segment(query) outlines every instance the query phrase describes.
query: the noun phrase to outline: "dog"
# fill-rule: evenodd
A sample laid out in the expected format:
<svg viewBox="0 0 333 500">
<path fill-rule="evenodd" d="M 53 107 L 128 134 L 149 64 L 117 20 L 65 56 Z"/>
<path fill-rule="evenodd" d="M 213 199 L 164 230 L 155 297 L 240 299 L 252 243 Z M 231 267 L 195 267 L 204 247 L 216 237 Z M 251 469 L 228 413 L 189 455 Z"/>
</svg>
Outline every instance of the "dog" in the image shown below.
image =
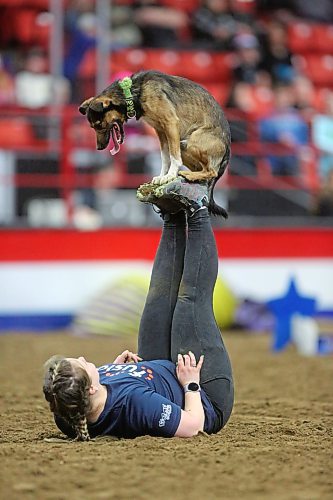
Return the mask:
<svg viewBox="0 0 333 500">
<path fill-rule="evenodd" d="M 87 116 L 90 125 L 96 133 L 97 150 L 103 150 L 108 146 L 111 136 L 113 141 L 112 154 L 116 154 L 124 140 L 124 123 L 131 118 L 142 119 L 156 130 L 160 143 L 162 165 L 160 175 L 152 179 L 152 184 L 161 184 L 169 182 L 180 175 L 192 182 L 207 182 L 209 198 L 208 209 L 210 213 L 228 218 L 226 210 L 215 203 L 213 196 L 213 191 L 216 183 L 223 174 L 229 162 L 230 156 L 230 128 L 222 109 L 210 93 L 198 84 L 188 79 L 155 71 L 141 71 L 121 80 L 115 81 L 98 95 L 85 100 L 79 107 L 80 113 Z M 188 170 L 180 170 L 184 165 Z"/>
</svg>

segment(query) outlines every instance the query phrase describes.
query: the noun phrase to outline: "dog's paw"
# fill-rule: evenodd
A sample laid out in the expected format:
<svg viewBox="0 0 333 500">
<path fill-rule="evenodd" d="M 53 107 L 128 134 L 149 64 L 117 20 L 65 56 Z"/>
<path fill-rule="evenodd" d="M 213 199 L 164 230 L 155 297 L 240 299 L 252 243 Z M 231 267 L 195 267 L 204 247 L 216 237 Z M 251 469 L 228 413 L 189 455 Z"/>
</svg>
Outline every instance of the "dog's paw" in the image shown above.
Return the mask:
<svg viewBox="0 0 333 500">
<path fill-rule="evenodd" d="M 168 173 L 170 174 L 165 174 L 167 175 L 160 176 L 159 181 L 160 185 L 168 183 L 175 179 L 176 179 L 177 175 Z"/>
<path fill-rule="evenodd" d="M 162 180 L 164 176 L 157 176 L 153 177 L 153 178 L 151 182 L 151 184 L 159 185 L 163 183 L 162 181 L 161 183 L 161 178 Z"/>
</svg>

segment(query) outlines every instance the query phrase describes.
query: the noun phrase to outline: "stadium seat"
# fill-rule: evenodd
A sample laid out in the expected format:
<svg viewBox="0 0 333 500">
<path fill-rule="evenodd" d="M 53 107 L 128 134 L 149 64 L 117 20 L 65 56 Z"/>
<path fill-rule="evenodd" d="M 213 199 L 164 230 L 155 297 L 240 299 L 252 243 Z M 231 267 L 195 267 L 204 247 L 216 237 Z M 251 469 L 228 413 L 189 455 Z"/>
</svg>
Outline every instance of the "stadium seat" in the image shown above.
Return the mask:
<svg viewBox="0 0 333 500">
<path fill-rule="evenodd" d="M 326 55 L 318 54 L 308 54 L 306 55 L 298 56 L 296 61 L 295 61 L 299 69 L 316 85 L 323 87 L 333 87 L 333 55 L 324 54 Z"/>
<path fill-rule="evenodd" d="M 11 9 L 10 7 L 6 6 L 0 5 L 0 16 L 7 21 L 2 23 L 0 33 L 0 45 L 2 48 L 13 42 L 14 34 L 14 29 L 15 9 Z"/>
<path fill-rule="evenodd" d="M 291 23 L 288 28 L 288 42 L 290 51 L 294 53 L 308 53 L 313 51 L 314 43 L 314 28 L 310 24 L 302 22 L 298 22 L 294 23 Z"/>
<path fill-rule="evenodd" d="M 6 119 L 0 119 L 0 147 L 4 148 L 15 149 L 21 147 L 34 145 L 35 138 L 31 124 L 23 118 L 10 118 Z"/>
<path fill-rule="evenodd" d="M 333 91 L 333 90 L 326 87 L 315 87 L 314 90 L 312 104 L 312 105 L 316 111 L 321 112 L 326 112 L 327 104 L 327 100 L 329 96 Z"/>
<path fill-rule="evenodd" d="M 252 110 L 251 115 L 256 118 L 261 118 L 266 116 L 273 111 L 274 107 L 274 96 L 273 92 L 266 88 L 251 86 L 250 90 L 249 97 L 252 102 Z"/>
<path fill-rule="evenodd" d="M 13 33 L 12 34 L 19 43 L 23 45 L 33 45 L 46 47 L 48 46 L 52 17 L 50 13 L 46 12 L 39 12 L 34 9 L 30 8 L 28 9 L 17 9 L 11 20 Z"/>
<path fill-rule="evenodd" d="M 0 6 L 13 7 L 18 7 L 22 6 L 22 0 L 0 0 Z"/>
<path fill-rule="evenodd" d="M 34 44 L 44 47 L 44 48 L 48 47 L 51 32 L 52 24 L 52 15 L 47 12 L 39 12 L 35 18 L 34 37 Z"/>
<path fill-rule="evenodd" d="M 212 55 L 217 72 L 217 79 L 220 81 L 230 81 L 232 77 L 233 68 L 235 63 L 235 58 L 234 54 L 230 53 L 213 53 Z"/>
<path fill-rule="evenodd" d="M 117 52 L 112 55 L 112 64 L 113 72 L 118 71 L 128 71 L 133 72 L 141 70 L 155 69 L 170 74 L 174 74 L 188 78 L 198 82 L 228 81 L 231 75 L 232 59 L 229 54 L 221 53 L 210 53 L 206 51 L 198 51 L 155 49 L 129 49 Z"/>
<path fill-rule="evenodd" d="M 232 75 L 233 58 L 231 54 L 221 53 L 211 53 L 207 51 L 195 51 L 156 49 L 125 49 L 112 53 L 111 58 L 112 74 L 125 71 L 132 72 L 152 69 L 185 77 L 198 82 L 229 82 Z M 79 67 L 79 76 L 82 78 L 93 78 L 96 74 L 96 56 L 95 49 L 90 49 L 85 55 Z"/>
<path fill-rule="evenodd" d="M 115 52 L 111 55 L 112 73 L 125 71 L 134 72 L 141 70 L 146 68 L 146 57 L 147 59 L 146 51 L 142 49 L 127 49 Z"/>
<path fill-rule="evenodd" d="M 14 29 L 15 37 L 19 42 L 20 44 L 25 45 L 30 45 L 33 43 L 35 32 L 34 33 L 35 27 L 36 10 L 27 8 L 17 11 L 14 20 Z"/>
<path fill-rule="evenodd" d="M 79 66 L 78 75 L 80 78 L 84 78 L 85 79 L 94 77 L 96 74 L 96 54 L 95 49 L 91 49 L 86 52 Z"/>
<path fill-rule="evenodd" d="M 271 113 L 274 108 L 274 95 L 272 90 L 266 87 L 248 84 L 248 83 L 241 82 L 234 88 L 234 96 L 237 100 L 239 109 L 248 117 L 253 120 L 262 118 Z"/>
<path fill-rule="evenodd" d="M 197 9 L 200 4 L 200 0 L 161 0 L 162 1 L 160 3 L 164 6 L 171 7 L 173 8 L 182 10 L 186 12 L 190 13 Z"/>
<path fill-rule="evenodd" d="M 178 51 L 170 50 L 151 50 L 149 49 L 145 51 L 146 53 L 146 57 L 144 63 L 144 69 L 151 69 L 161 71 L 170 74 L 179 74 L 179 69 L 182 63 L 180 54 Z"/>
<path fill-rule="evenodd" d="M 313 26 L 313 35 L 314 33 L 313 42 L 315 47 L 317 51 L 323 53 L 321 54 L 329 53 L 333 54 L 333 25 L 328 25 L 318 24 Z"/>
<path fill-rule="evenodd" d="M 29 6 L 31 6 L 37 9 L 48 11 L 50 8 L 50 1 L 48 0 L 26 0 L 24 3 Z"/>
<path fill-rule="evenodd" d="M 182 51 L 181 54 L 181 64 L 179 68 L 179 75 L 188 78 L 197 82 L 211 81 L 215 81 L 217 72 L 212 55 L 208 52 L 204 51 Z"/>
<path fill-rule="evenodd" d="M 133 72 L 138 71 L 147 67 L 146 60 L 146 52 L 141 49 L 124 49 L 122 50 L 113 52 L 110 57 L 112 71 L 110 72 L 113 74 L 124 71 Z M 80 64 L 78 73 L 79 77 L 84 79 L 95 78 L 97 69 L 96 54 L 95 49 L 90 49 L 85 54 Z"/>
<path fill-rule="evenodd" d="M 181 63 L 178 69 L 178 74 L 185 77 L 200 83 L 205 82 L 218 82 L 229 81 L 231 74 L 231 60 L 228 54 L 218 53 L 211 53 L 207 51 L 180 51 Z"/>
<path fill-rule="evenodd" d="M 243 13 L 254 15 L 255 15 L 257 6 L 257 0 L 233 0 L 232 5 L 233 10 L 234 12 Z"/>
<path fill-rule="evenodd" d="M 50 7 L 50 3 L 49 0 L 0 0 L 0 6 L 3 5 L 7 7 L 20 7 L 29 8 L 31 7 L 35 9 L 48 11 Z M 66 6 L 68 2 L 68 0 L 64 0 L 64 6 Z"/>
<path fill-rule="evenodd" d="M 229 84 L 221 83 L 207 83 L 203 85 L 213 96 L 216 100 L 222 107 L 226 105 L 228 99 L 230 94 L 230 86 Z"/>
</svg>

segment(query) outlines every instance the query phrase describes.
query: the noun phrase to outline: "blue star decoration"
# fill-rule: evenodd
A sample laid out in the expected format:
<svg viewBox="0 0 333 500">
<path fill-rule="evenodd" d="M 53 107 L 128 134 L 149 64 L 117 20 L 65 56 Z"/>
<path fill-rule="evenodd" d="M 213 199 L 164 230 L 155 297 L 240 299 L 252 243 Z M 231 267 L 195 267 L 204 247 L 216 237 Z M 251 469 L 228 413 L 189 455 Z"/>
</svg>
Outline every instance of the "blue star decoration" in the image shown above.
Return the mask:
<svg viewBox="0 0 333 500">
<path fill-rule="evenodd" d="M 316 302 L 315 298 L 302 296 L 298 291 L 296 285 L 295 280 L 292 278 L 289 283 L 289 287 L 284 296 L 267 302 L 267 306 L 275 317 L 275 324 L 273 334 L 273 342 L 272 349 L 275 351 L 282 351 L 291 340 L 291 322 L 292 316 L 296 313 L 306 316 L 311 317 L 314 315 L 316 308 Z"/>
</svg>

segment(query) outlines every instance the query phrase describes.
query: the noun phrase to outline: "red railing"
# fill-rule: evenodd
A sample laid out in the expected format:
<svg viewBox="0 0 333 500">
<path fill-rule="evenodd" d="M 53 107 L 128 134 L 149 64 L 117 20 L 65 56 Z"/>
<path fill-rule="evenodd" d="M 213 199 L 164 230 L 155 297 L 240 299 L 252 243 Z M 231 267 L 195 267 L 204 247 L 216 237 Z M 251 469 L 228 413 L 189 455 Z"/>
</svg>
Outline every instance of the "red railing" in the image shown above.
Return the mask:
<svg viewBox="0 0 333 500">
<path fill-rule="evenodd" d="M 15 173 L 10 179 L 2 176 L 0 183 L 14 183 L 16 187 L 32 187 L 59 188 L 70 215 L 72 198 L 71 194 L 74 189 L 95 186 L 96 174 L 79 171 L 73 159 L 73 154 L 77 149 L 95 150 L 95 137 L 85 118 L 80 115 L 76 107 L 66 107 L 62 109 L 47 109 L 35 111 L 16 108 L 2 109 L 0 121 L 0 149 L 12 151 L 17 155 L 43 155 L 43 159 L 49 155 L 56 155 L 59 161 L 58 173 Z M 267 156 L 299 155 L 299 153 L 291 148 L 275 144 L 260 142 L 256 120 L 252 121 L 242 113 L 227 111 L 229 121 L 240 122 L 246 125 L 247 140 L 243 142 L 232 142 L 232 156 L 255 157 L 256 171 L 253 175 L 233 175 L 232 164 L 217 186 L 218 189 L 266 189 L 270 190 L 287 189 L 303 189 L 311 192 L 318 188 L 319 178 L 317 171 L 317 150 L 310 144 L 302 149 L 299 161 L 301 170 L 297 177 L 274 176 L 267 161 Z M 126 139 L 121 151 L 113 160 L 107 151 L 99 152 L 117 173 L 113 180 L 112 188 L 135 188 L 142 183 L 150 180 L 151 174 L 144 173 L 134 174 L 128 172 Z M 140 130 L 144 140 L 145 131 Z M 158 142 L 155 147 L 158 151 Z M 130 123 L 127 129 L 131 129 Z"/>
</svg>

